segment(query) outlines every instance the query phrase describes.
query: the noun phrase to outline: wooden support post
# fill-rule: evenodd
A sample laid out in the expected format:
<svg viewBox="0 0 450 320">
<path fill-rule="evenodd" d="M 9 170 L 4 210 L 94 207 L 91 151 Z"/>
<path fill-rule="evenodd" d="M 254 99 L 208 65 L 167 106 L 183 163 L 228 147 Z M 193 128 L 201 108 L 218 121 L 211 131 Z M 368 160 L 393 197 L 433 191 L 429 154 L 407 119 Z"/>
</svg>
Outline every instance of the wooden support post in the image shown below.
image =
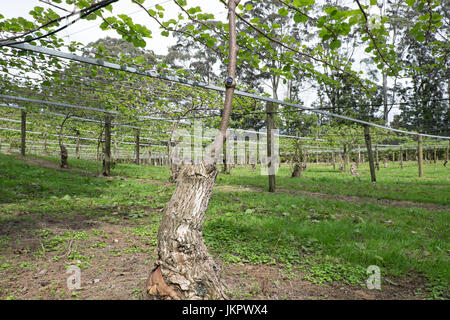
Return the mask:
<svg viewBox="0 0 450 320">
<path fill-rule="evenodd" d="M 151 149 L 151 145 L 149 142 L 148 151 L 148 165 L 151 165 L 151 153 L 152 155 Z M 169 156 L 168 159 L 169 160 Z M 169 161 L 168 162 L 169 165 Z"/>
<path fill-rule="evenodd" d="M 111 160 L 111 116 L 106 114 L 105 119 L 105 152 L 104 156 L 103 175 L 106 176 L 110 176 Z"/>
<path fill-rule="evenodd" d="M 366 145 L 367 150 L 368 152 L 369 164 L 371 177 L 371 181 L 375 184 L 376 180 L 375 166 L 372 151 L 371 139 L 370 132 L 370 127 L 367 125 L 365 125 L 364 128 L 364 134 Z"/>
<path fill-rule="evenodd" d="M 26 144 L 26 111 L 22 110 L 21 113 L 21 155 L 24 156 L 25 156 Z"/>
<path fill-rule="evenodd" d="M 114 161 L 116 161 L 117 163 L 118 155 L 118 151 L 117 140 L 115 139 L 113 143 L 113 147 Z"/>
<path fill-rule="evenodd" d="M 79 155 L 80 147 L 80 133 L 78 129 L 76 132 L 76 151 L 75 149 L 76 155 L 76 159 L 80 159 L 80 153 Z"/>
<path fill-rule="evenodd" d="M 418 135 L 418 161 L 419 173 L 419 177 L 423 177 L 423 153 L 422 136 L 420 135 Z"/>
<path fill-rule="evenodd" d="M 357 165 L 358 167 L 361 162 L 361 150 L 359 144 L 358 147 L 358 152 L 357 161 Z"/>
<path fill-rule="evenodd" d="M 275 179 L 275 175 L 270 173 L 273 173 L 271 169 L 270 168 L 272 165 L 272 157 L 273 153 L 272 146 L 272 129 L 274 129 L 274 119 L 273 110 L 274 112 L 273 103 L 271 102 L 267 102 L 266 106 L 267 120 L 267 153 L 268 165 L 269 187 L 269 192 L 275 192 L 276 186 Z"/>
<path fill-rule="evenodd" d="M 140 131 L 138 128 L 136 131 L 136 139 L 135 154 L 136 152 L 135 164 L 139 165 L 140 163 Z"/>
<path fill-rule="evenodd" d="M 335 159 L 335 154 L 333 150 L 332 152 L 332 160 L 333 170 L 337 169 L 336 168 Z"/>
<path fill-rule="evenodd" d="M 379 169 L 379 157 L 378 148 L 378 144 L 375 145 L 376 159 L 376 167 L 378 171 Z"/>
<path fill-rule="evenodd" d="M 47 155 L 47 132 L 45 132 L 43 136 L 43 151 L 44 155 Z"/>
<path fill-rule="evenodd" d="M 402 170 L 403 168 L 403 153 L 402 146 L 400 146 L 400 152 L 399 156 L 400 166 Z"/>
<path fill-rule="evenodd" d="M 449 151 L 450 145 L 450 141 L 449 139 L 448 144 L 446 150 L 446 156 L 444 164 L 445 167 L 447 163 L 448 163 L 449 159 Z"/>
</svg>

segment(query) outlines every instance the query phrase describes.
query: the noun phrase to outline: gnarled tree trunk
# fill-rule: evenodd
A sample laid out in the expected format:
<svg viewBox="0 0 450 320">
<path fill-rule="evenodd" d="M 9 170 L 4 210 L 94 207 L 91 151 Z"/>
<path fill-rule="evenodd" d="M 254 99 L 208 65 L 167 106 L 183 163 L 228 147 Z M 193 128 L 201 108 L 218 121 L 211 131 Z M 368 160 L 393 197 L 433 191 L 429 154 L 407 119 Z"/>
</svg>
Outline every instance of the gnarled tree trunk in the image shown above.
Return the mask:
<svg viewBox="0 0 450 320">
<path fill-rule="evenodd" d="M 207 166 L 203 164 L 188 164 L 183 167 L 179 174 L 175 191 L 165 211 L 158 233 L 158 253 L 159 257 L 151 278 L 147 281 L 147 291 L 151 294 L 174 299 L 222 299 L 226 298 L 223 285 L 220 280 L 220 266 L 216 264 L 209 254 L 203 239 L 202 230 L 203 222 L 213 188 L 217 172 L 215 165 Z"/>
</svg>

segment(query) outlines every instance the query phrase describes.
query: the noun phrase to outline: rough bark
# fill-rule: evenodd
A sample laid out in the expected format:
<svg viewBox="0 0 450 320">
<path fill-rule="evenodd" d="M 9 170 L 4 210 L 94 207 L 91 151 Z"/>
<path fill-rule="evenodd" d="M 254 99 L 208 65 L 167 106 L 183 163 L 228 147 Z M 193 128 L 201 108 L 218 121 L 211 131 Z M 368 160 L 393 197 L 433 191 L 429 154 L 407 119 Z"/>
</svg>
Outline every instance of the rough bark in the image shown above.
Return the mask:
<svg viewBox="0 0 450 320">
<path fill-rule="evenodd" d="M 206 166 L 202 164 L 184 165 L 180 172 L 175 191 L 165 210 L 164 216 L 159 229 L 158 236 L 159 243 L 158 250 L 159 258 L 153 271 L 161 272 L 160 280 L 150 279 L 147 284 L 147 291 L 151 294 L 174 299 L 222 299 L 226 298 L 223 285 L 220 281 L 220 266 L 216 264 L 209 254 L 202 235 L 202 226 L 217 174 L 216 166 Z M 167 284 L 166 288 L 163 283 Z"/>
<path fill-rule="evenodd" d="M 61 160 L 60 167 L 63 168 L 69 168 L 68 163 L 68 152 L 66 147 L 62 144 L 60 144 L 60 152 Z"/>
</svg>

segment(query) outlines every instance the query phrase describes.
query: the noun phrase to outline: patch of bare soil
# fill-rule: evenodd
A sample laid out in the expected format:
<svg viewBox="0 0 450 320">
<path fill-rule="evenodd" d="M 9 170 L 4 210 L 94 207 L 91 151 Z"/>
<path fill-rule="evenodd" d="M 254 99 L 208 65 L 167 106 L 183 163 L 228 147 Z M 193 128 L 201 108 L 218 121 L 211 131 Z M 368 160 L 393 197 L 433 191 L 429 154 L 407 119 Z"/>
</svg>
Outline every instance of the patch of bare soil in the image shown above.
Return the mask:
<svg viewBox="0 0 450 320">
<path fill-rule="evenodd" d="M 53 218 L 43 219 L 37 224 L 31 225 L 27 222 L 17 222 L 0 229 L 1 238 L 9 237 L 8 243 L 2 242 L 0 248 L 0 299 L 10 298 L 19 299 L 83 299 L 95 300 L 99 299 L 116 300 L 153 299 L 144 292 L 145 283 L 157 255 L 156 244 L 152 238 L 131 232 L 129 230 L 144 225 L 129 221 L 123 221 L 116 223 L 101 221 L 84 220 L 80 217 L 72 220 Z M 223 277 L 233 299 L 264 299 L 269 300 L 288 299 L 292 300 L 313 299 L 420 299 L 414 293 L 425 284 L 421 281 L 416 279 L 405 281 L 395 280 L 396 285 L 382 283 L 382 291 L 371 290 L 361 287 L 351 286 L 336 282 L 320 286 L 303 279 L 301 274 L 285 273 L 281 267 L 264 265 L 251 265 L 239 263 L 223 265 Z M 67 283 L 70 274 L 66 273 L 67 267 L 76 264 L 81 265 L 81 290 L 68 290 Z M 82 238 L 73 237 L 53 250 L 48 248 L 48 240 L 55 241 L 67 231 L 87 232 L 88 237 Z M 50 230 L 50 236 L 45 238 L 36 234 L 35 230 Z"/>
<path fill-rule="evenodd" d="M 257 265 L 236 264 L 226 266 L 225 279 L 235 297 L 240 299 L 245 298 L 253 299 L 276 300 L 284 299 L 291 300 L 390 300 L 396 299 L 407 300 L 416 300 L 421 298 L 414 294 L 417 289 L 423 286 L 423 282 L 419 279 L 396 281 L 396 285 L 382 283 L 381 290 L 370 290 L 363 287 L 351 286 L 337 282 L 321 285 L 316 285 L 306 280 L 302 279 L 302 274 L 285 274 L 280 267 L 264 265 Z"/>
</svg>

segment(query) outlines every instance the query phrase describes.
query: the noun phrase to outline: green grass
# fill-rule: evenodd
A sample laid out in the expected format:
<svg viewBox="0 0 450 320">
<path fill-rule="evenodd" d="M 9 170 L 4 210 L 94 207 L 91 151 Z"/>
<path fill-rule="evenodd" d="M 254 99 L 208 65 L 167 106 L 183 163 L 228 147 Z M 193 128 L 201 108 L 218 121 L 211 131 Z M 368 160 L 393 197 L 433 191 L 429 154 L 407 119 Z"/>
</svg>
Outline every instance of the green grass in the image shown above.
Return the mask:
<svg viewBox="0 0 450 320">
<path fill-rule="evenodd" d="M 444 167 L 441 161 L 437 164 L 427 164 L 424 168 L 424 178 L 418 178 L 418 170 L 415 162 L 407 162 L 403 170 L 396 163 L 377 171 L 377 184 L 371 184 L 368 164 L 361 165 L 357 170 L 360 174 L 360 180 L 348 174 L 342 174 L 337 170 L 333 170 L 331 166 L 319 165 L 310 165 L 307 171 L 303 173 L 300 179 L 291 179 L 289 166 L 283 165 L 277 174 L 276 181 L 277 187 L 289 190 L 300 190 L 333 194 L 348 195 L 397 200 L 404 200 L 425 203 L 433 203 L 445 205 L 450 205 L 450 167 Z M 231 175 L 221 175 L 218 179 L 218 184 L 227 185 L 239 185 L 259 188 L 267 190 L 267 176 L 256 174 L 249 176 L 246 168 L 236 167 Z"/>
<path fill-rule="evenodd" d="M 256 191 L 229 191 L 225 188 L 215 190 L 211 198 L 203 231 L 206 242 L 212 253 L 226 263 L 272 264 L 280 266 L 286 273 L 301 271 L 306 279 L 317 284 L 336 281 L 354 285 L 364 285 L 367 276 L 365 270 L 370 264 L 381 267 L 382 276 L 391 279 L 419 276 L 425 278 L 424 294 L 433 299 L 449 297 L 448 286 L 450 277 L 449 256 L 449 203 L 450 187 L 449 170 L 441 165 L 427 164 L 424 171 L 425 178 L 417 179 L 417 169 L 411 161 L 403 170 L 395 164 L 378 172 L 376 186 L 369 182 L 367 167 L 360 167 L 361 181 L 346 174 L 342 174 L 322 165 L 311 166 L 299 179 L 290 179 L 288 167 L 282 167 L 277 176 L 277 186 L 290 192 L 265 193 L 268 178 L 246 168 L 234 168 L 231 175 L 218 175 L 217 185 L 236 187 L 245 186 L 254 187 Z M 28 164 L 0 153 L 0 224 L 20 222 L 27 226 L 33 226 L 43 241 L 44 248 L 49 251 L 64 249 L 70 238 L 85 239 L 96 236 L 96 242 L 90 245 L 98 249 L 104 247 L 102 230 L 95 230 L 90 233 L 80 230 L 70 233 L 54 233 L 50 230 L 37 228 L 37 222 L 41 216 L 69 217 L 86 217 L 114 222 L 130 219 L 138 221 L 139 225 L 122 229 L 123 233 L 139 238 L 142 243 L 122 252 L 109 252 L 113 257 L 128 252 L 142 252 L 157 245 L 156 235 L 161 215 L 161 210 L 170 198 L 175 186 L 161 183 L 151 184 L 152 180 L 167 182 L 169 175 L 167 168 L 119 164 L 112 170 L 117 179 L 112 180 L 68 171 L 47 169 Z M 295 193 L 297 189 L 324 193 L 437 204 L 436 209 L 428 210 L 415 206 L 381 206 L 373 202 L 363 201 L 358 202 L 331 200 Z M 96 163 L 92 161 L 69 159 L 69 165 L 96 173 Z M 90 266 L 94 257 L 84 256 L 75 249 L 69 257 Z M 6 248 L 12 237 L 0 234 L 0 247 Z M 0 267 L 6 270 L 15 264 L 0 258 Z"/>
</svg>

